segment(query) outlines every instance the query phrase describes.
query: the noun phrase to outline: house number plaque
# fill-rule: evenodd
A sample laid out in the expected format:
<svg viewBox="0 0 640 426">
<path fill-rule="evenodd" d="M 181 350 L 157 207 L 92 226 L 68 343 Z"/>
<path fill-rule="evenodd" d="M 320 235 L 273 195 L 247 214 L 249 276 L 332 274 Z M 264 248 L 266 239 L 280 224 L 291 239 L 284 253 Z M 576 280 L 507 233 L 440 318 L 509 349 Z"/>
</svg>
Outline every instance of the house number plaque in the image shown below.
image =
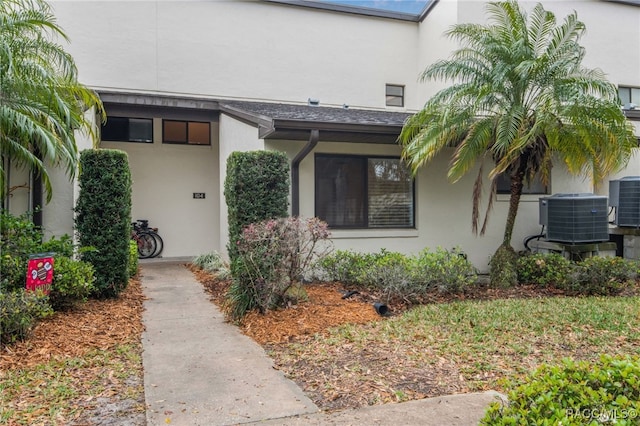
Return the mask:
<svg viewBox="0 0 640 426">
<path fill-rule="evenodd" d="M 205 199 L 205 193 L 193 193 L 193 198 L 196 199 Z"/>
</svg>

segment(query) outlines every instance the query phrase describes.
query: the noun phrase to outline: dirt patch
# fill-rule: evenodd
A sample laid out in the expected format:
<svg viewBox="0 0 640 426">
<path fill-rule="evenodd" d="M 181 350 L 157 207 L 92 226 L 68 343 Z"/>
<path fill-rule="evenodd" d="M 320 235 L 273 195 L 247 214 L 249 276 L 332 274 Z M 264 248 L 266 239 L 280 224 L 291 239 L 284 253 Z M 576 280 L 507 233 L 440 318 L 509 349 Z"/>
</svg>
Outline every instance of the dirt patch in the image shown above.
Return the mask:
<svg viewBox="0 0 640 426">
<path fill-rule="evenodd" d="M 142 425 L 146 424 L 141 355 L 142 314 L 144 297 L 139 279 L 133 278 L 118 299 L 91 300 L 68 312 L 58 312 L 45 320 L 38 323 L 29 339 L 2 349 L 0 353 L 0 381 L 9 370 L 29 368 L 52 361 L 64 362 L 72 358 L 88 358 L 87 366 L 79 368 L 66 364 L 60 374 L 69 375 L 79 396 L 68 401 L 68 410 L 58 416 L 59 424 L 90 425 Z M 28 416 L 36 422 L 38 413 L 21 413 L 19 408 L 33 404 L 48 405 L 40 393 L 26 388 L 13 406 L 22 425 Z M 120 372 L 93 365 L 91 359 L 98 350 L 115 351 L 107 355 L 118 362 Z M 98 395 L 83 394 L 89 383 L 97 384 L 101 391 Z M 113 350 L 120 345 L 128 345 L 135 356 L 126 356 Z"/>
</svg>

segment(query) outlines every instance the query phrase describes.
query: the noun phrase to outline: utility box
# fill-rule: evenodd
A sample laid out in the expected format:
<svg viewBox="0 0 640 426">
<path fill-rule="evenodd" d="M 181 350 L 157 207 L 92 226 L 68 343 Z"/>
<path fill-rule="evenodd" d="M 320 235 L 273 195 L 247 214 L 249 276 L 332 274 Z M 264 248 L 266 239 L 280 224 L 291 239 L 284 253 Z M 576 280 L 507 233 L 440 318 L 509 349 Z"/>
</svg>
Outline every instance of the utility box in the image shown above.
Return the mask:
<svg viewBox="0 0 640 426">
<path fill-rule="evenodd" d="M 640 228 L 640 176 L 630 176 L 615 180 L 609 181 L 609 205 L 615 208 L 615 216 L 614 221 L 617 226 L 624 227 L 631 227 Z"/>
<path fill-rule="evenodd" d="M 608 197 L 591 194 L 555 194 L 549 197 L 543 197 L 539 199 L 540 224 L 546 227 L 546 240 L 563 243 L 576 244 L 609 241 L 608 222 Z"/>
</svg>

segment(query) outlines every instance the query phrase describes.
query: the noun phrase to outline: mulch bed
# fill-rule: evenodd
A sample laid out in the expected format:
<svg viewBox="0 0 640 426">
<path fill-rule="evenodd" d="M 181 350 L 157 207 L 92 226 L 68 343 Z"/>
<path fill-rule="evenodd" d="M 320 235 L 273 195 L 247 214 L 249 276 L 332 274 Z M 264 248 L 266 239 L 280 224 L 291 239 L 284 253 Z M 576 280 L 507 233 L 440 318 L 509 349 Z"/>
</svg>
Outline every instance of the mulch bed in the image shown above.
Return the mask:
<svg viewBox="0 0 640 426">
<path fill-rule="evenodd" d="M 29 339 L 0 349 L 0 363 L 2 369 L 25 368 L 55 360 L 82 356 L 93 350 L 99 349 L 106 350 L 118 345 L 140 340 L 143 327 L 142 323 L 143 297 L 141 285 L 139 279 L 132 279 L 127 287 L 117 299 L 90 300 L 69 311 L 57 313 L 36 325 Z"/>
</svg>

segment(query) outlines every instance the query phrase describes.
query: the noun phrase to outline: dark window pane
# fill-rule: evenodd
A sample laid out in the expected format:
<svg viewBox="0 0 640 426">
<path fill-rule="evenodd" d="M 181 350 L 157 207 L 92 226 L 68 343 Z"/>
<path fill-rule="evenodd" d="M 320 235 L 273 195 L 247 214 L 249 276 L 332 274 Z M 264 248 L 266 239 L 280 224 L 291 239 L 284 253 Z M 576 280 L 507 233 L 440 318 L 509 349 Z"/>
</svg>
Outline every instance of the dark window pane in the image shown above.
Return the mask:
<svg viewBox="0 0 640 426">
<path fill-rule="evenodd" d="M 548 194 L 548 187 L 542 181 L 541 176 L 536 175 L 534 179 L 530 182 L 525 182 L 522 193 L 525 194 Z M 497 194 L 510 194 L 510 179 L 506 174 L 502 174 L 498 176 L 497 187 Z"/>
<path fill-rule="evenodd" d="M 187 143 L 187 122 L 182 121 L 163 120 L 163 142 L 176 143 Z"/>
<path fill-rule="evenodd" d="M 210 145 L 210 123 L 204 122 L 188 122 L 188 143 L 193 144 Z"/>
<path fill-rule="evenodd" d="M 316 161 L 316 215 L 333 227 L 365 227 L 365 169 L 366 165 L 364 158 L 352 157 L 325 157 L 317 156 Z"/>
<path fill-rule="evenodd" d="M 129 118 L 129 141 L 149 142 L 153 141 L 153 119 L 147 119 Z"/>
<path fill-rule="evenodd" d="M 129 130 L 129 119 L 122 117 L 107 117 L 106 123 L 102 126 L 101 133 L 101 139 L 107 141 L 128 141 L 129 139 L 128 128 Z"/>
</svg>

